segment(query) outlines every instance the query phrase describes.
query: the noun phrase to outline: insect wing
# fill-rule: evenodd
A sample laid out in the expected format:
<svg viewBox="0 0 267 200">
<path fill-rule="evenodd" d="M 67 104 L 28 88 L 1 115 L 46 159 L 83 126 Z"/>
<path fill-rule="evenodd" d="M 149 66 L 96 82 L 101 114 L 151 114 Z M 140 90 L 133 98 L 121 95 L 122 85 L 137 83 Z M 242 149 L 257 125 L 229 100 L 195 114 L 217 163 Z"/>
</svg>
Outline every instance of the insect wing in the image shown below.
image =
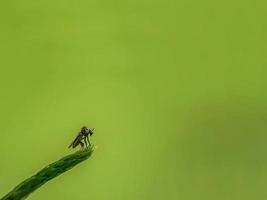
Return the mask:
<svg viewBox="0 0 267 200">
<path fill-rule="evenodd" d="M 71 147 L 74 148 L 79 145 L 80 141 L 82 140 L 82 136 L 81 133 L 78 133 L 78 134 L 74 140 L 69 146 L 70 149 Z"/>
</svg>

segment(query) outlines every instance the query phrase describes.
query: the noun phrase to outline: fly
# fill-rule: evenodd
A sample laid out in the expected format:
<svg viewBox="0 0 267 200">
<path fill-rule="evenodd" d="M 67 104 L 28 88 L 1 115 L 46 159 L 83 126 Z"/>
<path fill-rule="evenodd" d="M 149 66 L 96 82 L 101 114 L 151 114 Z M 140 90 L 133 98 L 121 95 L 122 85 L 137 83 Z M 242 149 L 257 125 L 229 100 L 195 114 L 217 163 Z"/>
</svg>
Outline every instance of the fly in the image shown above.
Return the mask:
<svg viewBox="0 0 267 200">
<path fill-rule="evenodd" d="M 88 146 L 90 147 L 91 145 L 89 137 L 93 135 L 94 131 L 94 128 L 90 129 L 92 128 L 89 129 L 85 126 L 84 125 L 81 129 L 81 130 L 77 135 L 73 142 L 69 145 L 69 148 L 76 148 L 79 144 L 83 150 L 84 146 L 84 142 L 87 148 Z"/>
</svg>

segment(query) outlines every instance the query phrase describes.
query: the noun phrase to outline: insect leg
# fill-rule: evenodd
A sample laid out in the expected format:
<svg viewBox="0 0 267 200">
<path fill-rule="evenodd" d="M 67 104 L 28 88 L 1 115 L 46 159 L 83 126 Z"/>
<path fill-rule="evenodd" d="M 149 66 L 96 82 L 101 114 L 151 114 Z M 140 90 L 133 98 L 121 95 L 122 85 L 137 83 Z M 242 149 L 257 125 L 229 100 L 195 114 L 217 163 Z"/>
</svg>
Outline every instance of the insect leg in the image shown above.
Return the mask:
<svg viewBox="0 0 267 200">
<path fill-rule="evenodd" d="M 88 142 L 89 146 L 91 146 L 90 139 L 89 141 L 89 136 L 86 137 L 86 138 Z"/>
<path fill-rule="evenodd" d="M 86 138 L 85 136 L 84 140 L 86 148 L 88 145 Z"/>
<path fill-rule="evenodd" d="M 80 141 L 81 148 L 83 149 L 84 147 L 84 145 L 82 141 Z"/>
</svg>

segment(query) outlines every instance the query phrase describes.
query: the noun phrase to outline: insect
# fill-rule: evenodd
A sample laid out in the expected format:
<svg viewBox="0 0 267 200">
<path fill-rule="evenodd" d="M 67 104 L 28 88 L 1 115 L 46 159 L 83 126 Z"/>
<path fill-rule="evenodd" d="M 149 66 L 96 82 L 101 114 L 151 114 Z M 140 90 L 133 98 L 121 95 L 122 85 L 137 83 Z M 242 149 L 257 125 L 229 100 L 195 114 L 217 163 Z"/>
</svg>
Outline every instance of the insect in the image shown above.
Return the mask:
<svg viewBox="0 0 267 200">
<path fill-rule="evenodd" d="M 94 132 L 94 128 L 90 129 L 89 129 L 85 126 L 84 125 L 81 129 L 81 130 L 77 135 L 73 142 L 70 144 L 68 148 L 75 148 L 79 145 L 82 147 L 80 148 L 84 148 L 84 142 L 86 147 L 91 146 L 90 139 L 89 141 L 89 136 L 92 136 Z"/>
</svg>

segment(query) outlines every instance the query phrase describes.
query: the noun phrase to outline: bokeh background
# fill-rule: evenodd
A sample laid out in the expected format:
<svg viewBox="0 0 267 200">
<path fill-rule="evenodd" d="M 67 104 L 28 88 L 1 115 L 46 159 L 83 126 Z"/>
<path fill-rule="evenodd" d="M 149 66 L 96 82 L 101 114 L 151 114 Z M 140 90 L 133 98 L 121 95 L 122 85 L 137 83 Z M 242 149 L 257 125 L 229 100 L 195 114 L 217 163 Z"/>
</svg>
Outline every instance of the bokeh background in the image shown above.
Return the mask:
<svg viewBox="0 0 267 200">
<path fill-rule="evenodd" d="M 179 1 L 148 0 L 124 1 L 120 0 L 64 1 L 55 0 L 25 1 L 15 0 L 0 2 L 0 144 L 0 197 L 10 191 L 14 186 L 46 165 L 72 152 L 67 147 L 82 126 L 86 125 L 96 129 L 93 141 L 98 147 L 92 158 L 63 175 L 51 181 L 28 198 L 34 200 L 60 199 L 129 200 L 143 199 L 150 200 L 190 200 L 201 199 L 206 200 L 267 199 L 267 77 L 267 51 L 266 2 L 259 0 L 210 1 L 183 0 Z"/>
</svg>

